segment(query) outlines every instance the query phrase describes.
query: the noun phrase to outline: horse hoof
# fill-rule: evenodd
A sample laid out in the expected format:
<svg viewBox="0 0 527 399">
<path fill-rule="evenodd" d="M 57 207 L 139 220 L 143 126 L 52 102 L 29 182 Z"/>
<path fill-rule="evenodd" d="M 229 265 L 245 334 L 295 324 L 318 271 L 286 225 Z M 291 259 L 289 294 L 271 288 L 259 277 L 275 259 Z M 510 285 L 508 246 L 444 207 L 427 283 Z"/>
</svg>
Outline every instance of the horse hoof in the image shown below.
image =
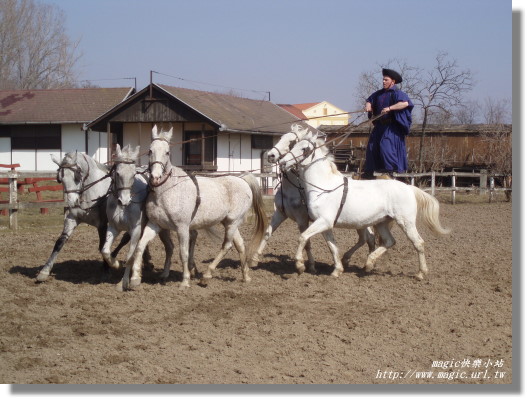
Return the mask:
<svg viewBox="0 0 527 399">
<path fill-rule="evenodd" d="M 338 278 L 340 276 L 342 272 L 338 270 L 334 270 L 331 274 L 332 277 Z"/>
<path fill-rule="evenodd" d="M 124 285 L 121 281 L 120 283 L 116 284 L 115 289 L 116 287 L 116 291 L 120 292 L 124 292 L 125 290 Z"/>
<path fill-rule="evenodd" d="M 139 287 L 141 283 L 141 280 L 138 278 L 133 278 L 129 280 L 131 281 L 130 282 L 129 289 L 135 289 Z"/>
<path fill-rule="evenodd" d="M 305 264 L 304 266 L 303 262 L 297 262 L 296 267 L 297 273 L 300 274 L 304 273 L 306 268 L 305 269 Z"/>
<path fill-rule="evenodd" d="M 422 281 L 424 279 L 424 275 L 420 272 L 418 273 L 414 276 L 418 281 Z"/>
<path fill-rule="evenodd" d="M 368 273 L 372 271 L 374 268 L 374 266 L 372 265 L 367 265 L 364 267 L 364 271 Z"/>
<path fill-rule="evenodd" d="M 36 281 L 40 283 L 43 282 L 45 282 L 49 277 L 49 273 L 39 273 L 36 278 Z"/>
<path fill-rule="evenodd" d="M 189 288 L 190 288 L 190 284 L 187 282 L 181 282 L 179 286 L 179 290 L 185 290 Z"/>
</svg>

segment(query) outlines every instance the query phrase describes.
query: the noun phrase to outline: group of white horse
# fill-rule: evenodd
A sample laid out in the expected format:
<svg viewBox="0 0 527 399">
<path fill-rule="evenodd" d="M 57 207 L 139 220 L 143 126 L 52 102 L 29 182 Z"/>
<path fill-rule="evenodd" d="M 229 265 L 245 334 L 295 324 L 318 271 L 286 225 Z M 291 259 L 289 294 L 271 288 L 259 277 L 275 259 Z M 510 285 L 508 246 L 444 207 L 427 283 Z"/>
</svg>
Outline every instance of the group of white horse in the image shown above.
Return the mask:
<svg viewBox="0 0 527 399">
<path fill-rule="evenodd" d="M 325 144 L 325 137 L 317 130 L 302 124 L 293 124 L 289 133 L 284 134 L 268 155 L 270 163 L 280 163 L 281 181 L 275 195 L 275 211 L 268 226 L 259 183 L 253 174 L 209 176 L 195 176 L 170 163 L 170 142 L 173 130 L 159 131 L 154 125 L 150 147 L 148 167 L 137 166 L 140 148 L 118 147 L 110 169 L 83 154 L 67 153 L 63 160 L 52 159 L 58 165 L 57 180 L 63 184 L 68 206 L 65 215 L 63 232 L 57 241 L 50 257 L 37 276 L 39 282 L 47 280 L 59 251 L 80 222 L 95 226 L 99 233 L 99 249 L 104 260 L 105 273 L 122 265 L 115 259 L 120 249 L 130 241 L 123 277 L 117 288 L 124 290 L 133 289 L 141 284 L 143 264 L 152 264 L 147 244 L 159 234 L 165 249 L 165 263 L 161 278 L 168 279 L 174 247 L 170 231 L 177 231 L 183 276 L 180 288 L 189 288 L 191 276 L 197 274 L 194 258 L 194 250 L 199 230 L 208 230 L 221 223 L 224 228 L 223 244 L 218 254 L 202 275 L 202 279 L 210 279 L 216 267 L 233 245 L 239 253 L 243 281 L 250 281 L 249 269 L 255 266 L 273 232 L 288 218 L 296 222 L 301 233 L 296 258 L 296 269 L 299 274 L 305 271 L 303 251 L 307 251 L 309 272 L 315 271 L 309 240 L 315 234 L 322 233 L 333 255 L 335 268 L 332 275 L 338 277 L 343 271 L 343 262 L 348 263 L 353 253 L 367 242 L 370 252 L 365 265 L 366 270 L 371 270 L 379 256 L 396 243 L 390 231 L 392 220 L 400 226 L 413 244 L 419 256 L 419 271 L 415 276 L 421 280 L 427 272 L 423 241 L 416 229 L 417 213 L 434 233 L 448 234 L 439 222 L 439 203 L 435 198 L 417 188 L 395 180 L 378 180 L 364 181 L 347 179 L 338 172 Z M 334 227 L 358 230 L 359 241 L 341 259 L 333 234 Z M 255 227 L 247 249 L 239 229 L 251 210 Z M 124 230 L 125 235 L 113 253 L 111 248 L 116 236 Z M 379 246 L 375 249 L 375 236 L 371 229 L 379 236 Z"/>
</svg>

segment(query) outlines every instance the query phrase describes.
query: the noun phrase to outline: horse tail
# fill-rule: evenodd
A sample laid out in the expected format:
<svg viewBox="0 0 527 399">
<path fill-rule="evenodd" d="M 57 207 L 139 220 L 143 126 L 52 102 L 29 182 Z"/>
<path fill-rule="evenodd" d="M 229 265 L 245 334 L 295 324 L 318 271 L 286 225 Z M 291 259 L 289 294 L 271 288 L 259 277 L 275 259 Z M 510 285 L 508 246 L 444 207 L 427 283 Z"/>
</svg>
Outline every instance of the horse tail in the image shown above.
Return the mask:
<svg viewBox="0 0 527 399">
<path fill-rule="evenodd" d="M 267 229 L 268 222 L 266 212 L 265 213 L 263 198 L 260 186 L 256 178 L 253 174 L 248 174 L 241 177 L 242 179 L 246 181 L 250 188 L 252 193 L 252 206 L 253 206 L 255 230 L 252 237 L 247 250 L 246 259 L 251 260 L 256 253 Z"/>
<path fill-rule="evenodd" d="M 413 189 L 417 203 L 418 211 L 423 221 L 430 230 L 436 234 L 444 235 L 449 234 L 452 230 L 443 228 L 439 220 L 439 209 L 440 205 L 438 200 L 436 198 L 415 186 L 409 186 Z"/>
</svg>

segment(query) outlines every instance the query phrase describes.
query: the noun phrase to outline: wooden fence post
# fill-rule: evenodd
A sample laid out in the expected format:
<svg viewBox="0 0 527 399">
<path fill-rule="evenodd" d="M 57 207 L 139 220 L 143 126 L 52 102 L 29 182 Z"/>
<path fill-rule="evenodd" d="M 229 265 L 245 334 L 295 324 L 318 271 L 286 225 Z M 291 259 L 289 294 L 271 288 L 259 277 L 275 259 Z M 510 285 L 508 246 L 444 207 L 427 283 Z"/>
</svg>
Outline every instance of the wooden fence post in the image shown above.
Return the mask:
<svg viewBox="0 0 527 399">
<path fill-rule="evenodd" d="M 18 196 L 17 183 L 17 172 L 15 171 L 8 172 L 9 186 L 9 205 L 15 207 L 18 201 L 17 194 Z M 18 218 L 17 220 L 18 213 L 18 209 L 14 209 L 10 208 L 9 211 L 9 225 L 10 229 L 14 230 L 18 230 Z"/>
<path fill-rule="evenodd" d="M 494 177 L 490 177 L 489 197 L 489 204 L 494 198 L 494 190 L 495 186 Z"/>
<path fill-rule="evenodd" d="M 431 195 L 434 196 L 435 196 L 435 171 L 432 171 L 431 174 Z"/>
<path fill-rule="evenodd" d="M 479 194 L 481 195 L 485 193 L 487 186 L 487 170 L 485 169 L 481 169 L 480 172 L 480 182 L 479 187 L 480 189 Z"/>
<path fill-rule="evenodd" d="M 455 171 L 452 175 L 451 179 L 452 183 L 451 182 L 452 187 L 451 198 L 452 204 L 455 204 L 456 200 L 456 178 Z"/>
</svg>

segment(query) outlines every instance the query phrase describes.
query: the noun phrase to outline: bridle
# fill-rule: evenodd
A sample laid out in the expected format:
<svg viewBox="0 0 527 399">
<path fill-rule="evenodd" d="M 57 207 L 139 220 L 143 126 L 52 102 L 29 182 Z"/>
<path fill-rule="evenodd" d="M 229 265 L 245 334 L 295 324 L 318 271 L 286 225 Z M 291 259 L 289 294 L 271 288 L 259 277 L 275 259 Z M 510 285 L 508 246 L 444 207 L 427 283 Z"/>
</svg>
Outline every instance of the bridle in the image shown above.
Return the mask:
<svg viewBox="0 0 527 399">
<path fill-rule="evenodd" d="M 172 174 L 172 168 L 170 164 L 170 159 L 169 157 L 165 163 L 158 161 L 149 162 L 148 169 L 151 175 L 152 173 L 152 166 L 156 164 L 157 164 L 161 165 L 162 171 L 162 178 L 160 182 L 155 184 L 153 183 L 151 177 L 149 180 L 149 184 L 153 187 L 158 187 L 164 184 Z M 170 144 L 167 139 L 161 138 L 153 138 L 152 142 L 157 140 L 164 141 L 170 145 Z"/>
<path fill-rule="evenodd" d="M 274 150 L 279 154 L 278 160 L 279 160 L 289 152 L 295 144 L 299 142 L 301 139 L 296 132 L 291 131 L 290 134 L 294 134 L 295 135 L 295 139 L 290 141 L 289 145 L 289 149 L 286 153 L 282 154 L 282 152 L 275 146 L 272 147 L 271 151 Z"/>
<path fill-rule="evenodd" d="M 74 175 L 75 180 L 81 180 L 77 177 L 81 175 L 82 169 L 76 164 L 61 164 L 57 171 L 57 181 L 62 184 L 62 180 L 59 176 L 61 173 L 63 178 L 63 173 L 64 169 L 68 169 L 72 171 Z M 80 188 L 71 190 L 64 190 L 64 194 L 76 193 L 80 195 L 87 190 L 84 186 L 90 172 L 90 166 L 87 161 L 88 170 L 86 174 L 82 179 L 80 183 Z"/>
<path fill-rule="evenodd" d="M 80 182 L 80 186 L 78 189 L 66 190 L 62 191 L 66 194 L 74 193 L 80 196 L 85 192 L 98 183 L 107 178 L 111 176 L 111 171 L 106 174 L 100 178 L 86 185 L 86 182 L 90 174 L 90 164 L 87 159 L 85 154 L 81 154 L 84 156 L 87 166 L 87 172 Z M 61 164 L 57 171 L 57 180 L 59 183 L 63 183 L 60 175 L 62 171 L 62 178 L 63 176 L 63 170 L 67 169 L 71 170 L 74 174 L 74 180 L 80 180 L 80 175 L 82 174 L 82 170 L 78 164 L 74 163 L 75 164 Z M 90 209 L 98 205 L 100 200 L 107 197 L 108 193 L 91 201 L 96 203 L 90 207 L 85 209 L 78 205 L 74 206 L 86 210 Z M 81 200 L 81 202 L 86 202 L 88 201 Z"/>
<path fill-rule="evenodd" d="M 125 159 L 123 160 L 114 161 L 114 165 L 113 165 L 111 170 L 110 173 L 112 177 L 113 184 L 112 185 L 113 191 L 116 193 L 123 190 L 131 190 L 132 188 L 133 182 L 131 186 L 117 187 L 117 182 L 115 176 L 117 164 L 134 164 L 135 166 L 136 161 L 134 160 L 129 159 Z"/>
</svg>

